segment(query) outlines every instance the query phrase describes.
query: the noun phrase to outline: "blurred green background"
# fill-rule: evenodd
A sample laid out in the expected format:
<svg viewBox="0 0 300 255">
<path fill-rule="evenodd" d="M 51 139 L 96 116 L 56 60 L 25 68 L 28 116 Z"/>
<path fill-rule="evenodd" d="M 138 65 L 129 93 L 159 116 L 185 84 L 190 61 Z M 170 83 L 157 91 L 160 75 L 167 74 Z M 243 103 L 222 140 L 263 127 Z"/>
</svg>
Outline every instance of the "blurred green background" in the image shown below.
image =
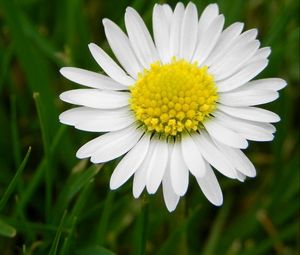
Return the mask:
<svg viewBox="0 0 300 255">
<path fill-rule="evenodd" d="M 236 21 L 244 21 L 246 30 L 258 26 L 261 45 L 273 47 L 269 66 L 259 77 L 280 77 L 287 80 L 288 86 L 280 92 L 280 99 L 264 107 L 280 114 L 282 121 L 276 124 L 277 131 L 275 140 L 270 143 L 251 143 L 246 153 L 255 164 L 258 174 L 256 178 L 246 180 L 244 184 L 218 175 L 225 198 L 223 206 L 219 208 L 213 206 L 205 199 L 193 177 L 186 197 L 180 201 L 175 212 L 171 214 L 166 210 L 160 189 L 155 196 L 144 195 L 139 201 L 134 199 L 131 192 L 131 181 L 115 192 L 109 191 L 109 178 L 116 161 L 102 166 L 92 165 L 87 161 L 80 161 L 75 158 L 75 152 L 83 143 L 96 136 L 59 124 L 58 114 L 71 106 L 61 102 L 57 97 L 61 92 L 80 87 L 64 79 L 58 72 L 61 66 L 73 66 L 100 71 L 90 55 L 87 46 L 88 42 L 95 42 L 110 52 L 105 39 L 101 19 L 108 17 L 124 28 L 123 14 L 127 5 L 137 9 L 150 27 L 152 8 L 156 1 L 102 0 L 48 0 L 0 0 L 0 221 L 0 254 L 50 254 L 107 255 L 111 254 L 206 255 L 218 255 L 299 254 L 299 148 L 298 141 L 299 115 L 297 106 L 299 97 L 299 1 L 285 0 L 223 0 L 217 1 L 221 12 L 225 14 L 226 26 Z M 195 2 L 200 13 L 210 1 L 200 0 Z M 166 1 L 174 7 L 177 1 Z"/>
</svg>

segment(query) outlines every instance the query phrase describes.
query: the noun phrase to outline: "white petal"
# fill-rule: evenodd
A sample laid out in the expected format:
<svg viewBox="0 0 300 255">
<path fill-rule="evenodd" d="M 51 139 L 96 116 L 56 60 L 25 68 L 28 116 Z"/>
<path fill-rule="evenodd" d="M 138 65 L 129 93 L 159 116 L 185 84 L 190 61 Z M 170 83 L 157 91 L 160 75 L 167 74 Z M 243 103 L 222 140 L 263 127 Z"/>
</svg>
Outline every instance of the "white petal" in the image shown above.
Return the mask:
<svg viewBox="0 0 300 255">
<path fill-rule="evenodd" d="M 110 188 L 113 190 L 118 188 L 122 185 L 133 175 L 144 160 L 148 150 L 149 146 L 150 136 L 146 134 L 139 140 L 139 141 L 123 158 L 119 163 L 113 172 L 110 179 Z"/>
<path fill-rule="evenodd" d="M 194 54 L 192 62 L 193 62 L 197 61 L 198 65 L 202 66 L 204 62 L 216 44 L 221 34 L 224 24 L 225 19 L 223 15 L 219 15 L 219 16 L 215 18 L 205 31 L 203 36 L 201 37 L 200 38 Z"/>
<path fill-rule="evenodd" d="M 170 59 L 171 57 L 169 48 L 170 40 L 170 24 L 168 23 L 166 14 L 164 10 L 163 6 L 155 4 L 154 8 L 153 13 L 152 23 L 153 21 L 153 33 L 155 42 L 160 58 L 161 59 L 163 63 L 167 63 Z"/>
<path fill-rule="evenodd" d="M 236 106 L 238 107 L 258 105 L 268 103 L 273 101 L 277 99 L 279 96 L 278 92 L 275 91 L 262 89 L 263 90 L 252 89 L 248 89 L 250 90 L 237 91 L 225 93 L 220 93 L 220 97 L 218 101 L 219 102 L 226 105 L 231 106 Z"/>
<path fill-rule="evenodd" d="M 147 179 L 147 172 L 149 164 L 153 152 L 154 146 L 154 144 L 151 140 L 148 149 L 148 151 L 144 160 L 140 166 L 138 168 L 134 175 L 133 186 L 133 196 L 136 198 L 138 198 L 141 194 L 146 185 Z"/>
<path fill-rule="evenodd" d="M 242 46 L 252 42 L 254 41 L 257 35 L 257 29 L 253 29 L 243 32 L 245 33 L 240 34 L 241 30 L 236 29 L 238 30 L 235 32 L 239 32 L 239 34 L 233 34 L 233 38 L 231 38 L 230 43 L 231 44 L 228 44 L 227 48 L 222 49 L 218 50 L 220 51 L 220 54 L 210 62 L 211 65 L 216 64 L 217 64 L 225 57 L 224 55 L 230 50 L 232 50 L 236 48 L 237 47 L 242 47 Z M 249 63 L 249 61 L 245 62 L 248 63 Z M 221 35 L 220 40 L 222 36 L 223 35 Z M 224 29 L 223 34 L 225 31 Z M 242 27 L 237 27 L 240 28 Z"/>
<path fill-rule="evenodd" d="M 232 46 L 233 47 L 235 47 L 240 44 L 245 44 L 250 42 L 256 39 L 258 32 L 258 30 L 256 29 L 252 29 L 248 30 L 244 32 L 237 38 Z"/>
<path fill-rule="evenodd" d="M 101 118 L 101 117 L 90 120 L 88 120 L 84 122 L 79 122 L 74 125 L 75 128 L 81 130 L 92 132 L 107 132 L 120 130 L 129 126 L 135 122 L 135 120 L 133 116 L 127 115 L 129 116 L 125 116 L 118 118 L 113 118 L 112 116 L 106 117 Z"/>
<path fill-rule="evenodd" d="M 218 5 L 216 4 L 209 4 L 203 11 L 201 15 L 199 20 L 198 31 L 198 40 L 202 38 L 204 36 L 206 36 L 205 33 L 207 29 L 211 24 L 216 17 L 218 16 L 219 12 Z"/>
<path fill-rule="evenodd" d="M 111 90 L 125 90 L 127 87 L 113 80 L 109 77 L 98 73 L 78 68 L 70 67 L 65 67 L 60 69 L 60 72 L 63 76 L 72 81 L 82 85 L 98 89 Z"/>
<path fill-rule="evenodd" d="M 232 90 L 241 86 L 252 79 L 260 73 L 268 64 L 268 60 L 258 60 L 260 61 L 254 62 L 245 67 L 235 74 L 227 79 L 223 80 L 217 82 L 218 91 L 221 92 L 226 92 Z"/>
<path fill-rule="evenodd" d="M 129 126 L 136 121 L 135 120 L 132 116 L 124 116 L 121 118 L 117 118 L 109 117 L 99 118 L 92 120 L 84 122 L 78 122 L 74 127 L 80 130 L 82 130 L 92 132 L 107 132 L 120 130 Z"/>
<path fill-rule="evenodd" d="M 271 53 L 271 48 L 269 47 L 263 47 L 265 48 L 260 48 L 256 53 L 245 65 L 249 64 L 250 63 L 258 61 L 258 60 L 267 59 Z"/>
<path fill-rule="evenodd" d="M 130 127 L 124 129 L 119 131 L 111 132 L 107 133 L 96 138 L 83 145 L 77 152 L 76 155 L 79 159 L 90 157 L 95 154 L 96 151 L 102 146 L 108 144 L 113 140 L 122 138 L 123 137 L 131 136 L 133 134 L 140 133 L 134 128 L 130 126 Z"/>
<path fill-rule="evenodd" d="M 210 165 L 206 162 L 205 163 L 206 171 L 204 176 L 196 178 L 197 181 L 203 193 L 210 202 L 215 205 L 218 206 L 222 205 L 223 201 L 223 198 L 222 191 L 219 184 L 217 179 Z"/>
<path fill-rule="evenodd" d="M 174 211 L 179 201 L 180 197 L 174 191 L 172 187 L 171 181 L 170 170 L 170 158 L 171 148 L 169 151 L 169 159 L 168 163 L 163 179 L 162 184 L 163 194 L 164 200 L 168 210 L 171 212 Z"/>
<path fill-rule="evenodd" d="M 60 122 L 69 125 L 71 125 L 78 129 L 87 131 L 96 132 L 104 132 L 120 130 L 132 124 L 135 120 L 130 111 L 126 108 L 122 108 L 114 110 L 103 110 L 84 107 L 77 107 L 64 112 L 59 116 Z"/>
<path fill-rule="evenodd" d="M 69 103 L 74 104 L 85 106 L 93 108 L 106 109 L 113 109 L 122 107 L 128 105 L 129 95 L 127 92 L 103 91 L 96 89 L 74 89 L 76 90 L 71 90 L 64 92 L 60 95 L 60 99 L 64 101 Z"/>
<path fill-rule="evenodd" d="M 127 32 L 132 46 L 134 51 L 135 51 L 136 55 L 141 63 L 145 68 L 149 68 L 150 64 L 159 60 L 157 52 L 150 34 L 144 22 L 138 13 L 132 8 L 128 7 L 125 14 L 125 23 Z"/>
<path fill-rule="evenodd" d="M 146 174 L 147 174 L 146 170 L 144 166 L 145 165 L 144 162 L 142 164 L 135 173 L 134 175 L 133 184 L 133 194 L 134 198 L 139 198 L 144 189 L 146 185 Z"/>
<path fill-rule="evenodd" d="M 182 138 L 181 146 L 183 158 L 186 165 L 190 171 L 196 178 L 204 176 L 206 170 L 204 160 L 197 146 L 194 141 L 188 133 L 187 135 Z"/>
<path fill-rule="evenodd" d="M 180 142 L 176 141 L 174 145 L 172 150 L 170 166 L 171 181 L 174 192 L 179 196 L 183 196 L 186 192 L 188 188 L 189 178 L 189 172 L 184 162 L 182 155 L 181 147 Z"/>
<path fill-rule="evenodd" d="M 170 27 L 173 14 L 173 12 L 171 8 L 168 4 L 163 4 L 162 6 L 165 13 L 167 20 L 169 28 Z"/>
<path fill-rule="evenodd" d="M 275 133 L 276 131 L 276 130 L 275 126 L 269 123 L 265 123 L 251 122 L 254 123 L 258 126 L 266 130 L 271 133 Z"/>
<path fill-rule="evenodd" d="M 114 53 L 116 57 L 123 67 L 127 72 L 129 74 L 135 79 L 137 78 L 137 74 L 143 70 L 142 66 L 141 66 L 136 57 L 132 49 L 127 36 L 124 33 L 117 25 L 108 19 L 103 19 L 103 23 L 105 30 L 106 37 L 110 46 Z"/>
<path fill-rule="evenodd" d="M 212 137 L 223 144 L 225 144 L 232 147 L 239 148 L 247 148 L 248 144 L 247 140 L 242 136 L 235 132 L 230 129 L 226 128 L 222 123 L 216 119 L 212 119 L 205 121 L 203 124 L 210 135 Z"/>
<path fill-rule="evenodd" d="M 198 32 L 198 17 L 196 5 L 191 2 L 190 1 L 185 10 L 184 16 L 182 22 L 181 30 L 180 49 L 180 58 L 182 58 L 188 61 L 190 61 L 193 55 L 195 48 L 197 40 Z"/>
<path fill-rule="evenodd" d="M 101 48 L 95 44 L 91 42 L 88 46 L 92 55 L 96 61 L 101 67 L 105 72 L 108 75 L 113 79 L 118 82 L 125 85 L 131 85 L 135 83 L 135 80 L 133 79 L 124 72 Z"/>
<path fill-rule="evenodd" d="M 174 11 L 174 15 L 173 15 L 171 24 L 170 29 L 170 55 L 179 58 L 180 44 L 180 37 L 182 20 L 184 15 L 184 7 L 182 3 L 180 1 L 176 6 Z"/>
<path fill-rule="evenodd" d="M 91 158 L 91 162 L 96 163 L 101 163 L 106 162 L 119 157 L 129 151 L 138 141 L 143 134 L 143 132 L 134 128 L 131 126 L 121 131 L 115 131 L 114 135 L 112 132 L 104 134 L 103 136 L 108 136 L 101 140 L 98 144 L 98 148 L 93 154 Z M 118 134 L 115 133 L 119 132 Z"/>
<path fill-rule="evenodd" d="M 269 47 L 263 47 L 262 49 L 261 47 L 255 55 L 255 57 L 266 58 L 268 58 L 271 53 L 271 48 Z"/>
<path fill-rule="evenodd" d="M 249 53 L 249 47 L 251 48 L 255 48 L 255 52 L 253 52 L 252 56 L 254 55 L 257 50 L 260 44 L 258 40 L 252 40 L 252 41 L 244 43 L 235 44 L 235 46 L 231 46 L 222 57 L 219 58 L 218 61 L 213 63 L 209 68 L 210 72 L 214 73 L 214 74 L 218 73 L 219 70 L 225 68 L 227 63 L 231 65 L 226 68 L 235 68 L 235 67 L 234 63 L 239 64 L 237 60 L 244 61 L 244 55 L 246 55 L 246 58 Z M 239 58 L 240 56 L 240 59 L 236 59 Z"/>
<path fill-rule="evenodd" d="M 250 124 L 261 128 L 268 132 L 273 133 L 276 131 L 275 127 L 271 124 L 267 123 L 255 122 L 256 121 L 245 120 L 233 117 L 226 114 L 218 110 L 214 112 L 213 115 L 223 119 L 227 120 L 228 122 L 232 121 L 233 122 L 238 126 L 239 125 L 243 126 L 243 124 L 247 125 Z M 233 129 L 236 130 L 236 129 L 237 128 Z"/>
<path fill-rule="evenodd" d="M 231 163 L 233 164 L 236 169 L 245 175 L 249 177 L 255 177 L 256 175 L 256 171 L 254 166 L 252 163 L 245 155 L 241 150 L 230 147 L 215 141 L 215 142 L 217 146 L 224 155 L 229 158 Z"/>
<path fill-rule="evenodd" d="M 286 86 L 287 84 L 285 80 L 278 78 L 266 78 L 264 79 L 254 80 L 247 83 L 240 87 L 240 90 L 249 89 L 256 89 L 271 90 L 276 91 L 280 90 Z"/>
<path fill-rule="evenodd" d="M 242 174 L 241 172 L 237 171 L 237 178 L 240 182 L 244 182 L 246 178 L 246 175 Z"/>
<path fill-rule="evenodd" d="M 276 114 L 270 111 L 263 109 L 255 107 L 232 107 L 223 105 L 219 104 L 221 105 L 218 105 L 218 109 L 232 116 L 243 119 L 248 120 L 260 122 L 269 122 L 271 123 L 280 121 L 280 117 Z"/>
<path fill-rule="evenodd" d="M 98 117 L 103 118 L 109 117 L 111 116 L 114 118 L 122 118 L 131 115 L 131 114 L 130 110 L 126 107 L 121 108 L 112 110 L 107 110 L 97 109 L 85 107 L 77 107 L 68 110 L 60 114 L 59 118 L 62 123 L 69 125 L 74 125 L 79 122 L 84 121 L 88 121 Z"/>
<path fill-rule="evenodd" d="M 234 130 L 245 137 L 246 139 L 256 141 L 269 141 L 273 140 L 274 136 L 271 134 L 274 132 L 272 128 L 270 128 L 269 124 L 256 122 L 245 120 L 240 119 L 230 116 L 219 111 L 217 111 L 212 114 L 216 117 L 216 118 L 220 120 L 224 125 L 233 130 Z"/>
<path fill-rule="evenodd" d="M 227 28 L 222 32 L 220 37 L 215 47 L 210 54 L 203 64 L 209 66 L 220 61 L 218 60 L 225 54 L 242 31 L 244 24 L 239 22 L 236 22 Z"/>
<path fill-rule="evenodd" d="M 258 49 L 260 44 L 258 40 L 255 40 L 251 42 L 246 44 L 242 44 L 236 47 L 229 51 L 224 56 L 216 65 L 212 65 L 209 69 L 209 72 L 213 74 L 216 81 L 221 80 L 227 78 L 233 74 L 241 68 L 245 62 L 246 63 L 253 56 Z"/>
<path fill-rule="evenodd" d="M 150 161 L 149 162 L 147 173 L 147 182 L 146 187 L 149 194 L 154 194 L 157 190 L 159 186 L 162 181 L 167 165 L 168 161 L 168 145 L 166 140 L 162 140 L 156 139 L 154 141 L 153 140 L 154 146 Z"/>
<path fill-rule="evenodd" d="M 109 161 L 118 157 L 122 155 L 132 148 L 137 142 L 143 133 L 139 130 L 137 130 L 134 126 L 130 126 L 122 130 L 107 133 L 97 138 L 92 140 L 81 147 L 77 152 L 76 156 L 79 158 L 83 158 L 92 157 L 91 160 L 94 163 L 100 163 Z"/>
<path fill-rule="evenodd" d="M 209 136 L 206 131 L 202 131 L 200 134 L 196 134 L 192 135 L 192 137 L 197 145 L 198 145 L 198 148 L 205 159 L 215 168 L 221 173 L 226 176 L 235 179 L 236 177 L 236 172 L 234 168 L 230 162 L 224 155 L 224 154 L 219 151 Z"/>
</svg>

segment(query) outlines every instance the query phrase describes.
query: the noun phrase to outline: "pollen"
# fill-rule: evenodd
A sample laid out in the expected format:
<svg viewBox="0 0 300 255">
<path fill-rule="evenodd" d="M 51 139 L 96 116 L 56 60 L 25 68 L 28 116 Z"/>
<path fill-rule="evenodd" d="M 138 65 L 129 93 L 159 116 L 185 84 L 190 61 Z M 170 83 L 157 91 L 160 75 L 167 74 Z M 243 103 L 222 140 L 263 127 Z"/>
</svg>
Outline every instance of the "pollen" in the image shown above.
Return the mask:
<svg viewBox="0 0 300 255">
<path fill-rule="evenodd" d="M 217 89 L 212 75 L 209 74 L 206 66 L 199 68 L 197 63 L 189 63 L 184 60 L 176 60 L 174 57 L 171 62 L 163 65 L 159 62 L 154 63 L 146 70 L 139 74 L 136 83 L 130 87 L 131 96 L 129 100 L 131 109 L 134 113 L 135 117 L 148 131 L 155 132 L 169 136 L 176 136 L 185 131 L 191 132 L 199 130 L 204 122 L 216 108 L 216 102 L 218 98 Z"/>
</svg>

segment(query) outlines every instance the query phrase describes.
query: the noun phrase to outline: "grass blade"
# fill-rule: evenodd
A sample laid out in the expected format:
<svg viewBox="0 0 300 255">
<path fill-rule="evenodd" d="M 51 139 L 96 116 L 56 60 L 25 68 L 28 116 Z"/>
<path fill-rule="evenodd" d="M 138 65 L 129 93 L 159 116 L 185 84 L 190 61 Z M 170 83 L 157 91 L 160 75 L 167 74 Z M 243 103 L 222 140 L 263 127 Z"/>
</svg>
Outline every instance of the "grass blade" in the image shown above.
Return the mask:
<svg viewBox="0 0 300 255">
<path fill-rule="evenodd" d="M 54 239 L 51 247 L 49 253 L 49 255 L 57 255 L 57 251 L 59 243 L 63 229 L 64 223 L 65 223 L 65 219 L 67 214 L 67 212 L 66 210 L 63 214 L 59 225 Z"/>
<path fill-rule="evenodd" d="M 52 198 L 52 176 L 50 164 L 50 150 L 49 152 L 50 146 L 49 141 L 50 141 L 48 133 L 47 127 L 44 116 L 40 99 L 40 94 L 38 93 L 34 93 L 33 96 L 35 101 L 36 107 L 38 114 L 40 125 L 42 135 L 43 145 L 45 156 L 45 170 L 46 196 L 45 203 L 46 217 L 49 221 L 50 217 Z"/>
<path fill-rule="evenodd" d="M 0 234 L 1 236 L 10 237 L 12 238 L 13 237 L 16 235 L 16 229 L 11 226 L 0 219 Z"/>
<path fill-rule="evenodd" d="M 19 166 L 21 161 L 21 157 L 20 148 L 21 148 L 20 143 L 17 120 L 16 98 L 16 96 L 14 95 L 12 95 L 10 99 L 11 105 L 11 125 L 12 141 L 14 156 L 14 160 L 17 166 Z"/>
<path fill-rule="evenodd" d="M 110 189 L 107 194 L 106 199 L 104 205 L 103 211 L 100 219 L 100 223 L 99 224 L 98 229 L 96 232 L 96 241 L 99 245 L 103 245 L 105 241 L 105 239 L 107 228 L 111 214 L 115 192 L 111 192 Z"/>
<path fill-rule="evenodd" d="M 36 49 L 26 34 L 24 26 L 27 23 L 23 21 L 26 17 L 19 6 L 16 1 L 0 1 L 0 7 L 4 14 L 5 21 L 8 27 L 13 40 L 15 53 L 17 56 L 17 58 L 21 65 L 27 79 L 29 87 L 32 93 L 35 92 L 40 92 L 42 96 L 42 100 L 44 104 L 46 110 L 48 114 L 46 125 L 50 127 L 56 132 L 58 126 L 56 121 L 57 117 L 57 113 L 56 108 L 53 104 L 54 93 L 50 86 L 49 65 Z"/>
<path fill-rule="evenodd" d="M 46 162 L 45 156 L 44 156 L 36 170 L 33 177 L 32 177 L 31 181 L 24 192 L 20 198 L 20 200 L 18 206 L 18 210 L 23 210 L 34 192 L 37 188 L 43 176 L 45 170 Z M 52 155 L 54 151 L 55 151 L 66 129 L 66 127 L 65 126 L 61 126 L 51 143 L 50 147 L 50 151 L 51 155 Z"/>
<path fill-rule="evenodd" d="M 70 202 L 78 192 L 88 184 L 91 182 L 91 181 L 101 169 L 102 165 L 93 165 L 87 169 L 84 169 L 78 172 L 73 172 L 67 181 L 62 191 L 60 196 L 58 197 L 57 202 L 55 206 L 55 211 L 58 212 L 63 212 L 68 206 Z M 58 221 L 54 218 L 54 222 Z"/>
<path fill-rule="evenodd" d="M 7 202 L 15 187 L 22 172 L 26 165 L 31 152 L 31 147 L 29 147 L 27 152 L 21 164 L 17 170 L 16 174 L 15 175 L 11 181 L 5 192 L 0 201 L 0 211 L 4 208 Z"/>
<path fill-rule="evenodd" d="M 90 194 L 91 188 L 91 184 L 93 183 L 93 179 L 90 179 L 84 186 L 82 191 L 79 196 L 72 210 L 68 219 L 68 224 L 70 225 L 70 229 L 68 233 L 68 235 L 65 239 L 61 250 L 61 255 L 68 254 L 70 254 L 69 253 L 72 237 L 76 223 L 78 222 L 78 217 L 79 219 L 82 210 Z"/>
<path fill-rule="evenodd" d="M 78 255 L 117 255 L 111 251 L 104 248 L 100 246 L 90 246 L 76 252 L 75 254 Z"/>
</svg>

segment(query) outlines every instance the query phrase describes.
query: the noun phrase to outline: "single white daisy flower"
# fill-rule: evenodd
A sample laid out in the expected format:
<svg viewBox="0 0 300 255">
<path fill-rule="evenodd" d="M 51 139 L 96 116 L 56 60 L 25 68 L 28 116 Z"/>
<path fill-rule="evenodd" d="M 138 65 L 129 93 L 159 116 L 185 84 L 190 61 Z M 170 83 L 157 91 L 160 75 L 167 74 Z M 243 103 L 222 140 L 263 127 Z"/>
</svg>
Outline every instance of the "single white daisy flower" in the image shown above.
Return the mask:
<svg viewBox="0 0 300 255">
<path fill-rule="evenodd" d="M 271 123 L 280 121 L 279 116 L 272 112 L 253 106 L 264 104 L 278 99 L 278 91 L 287 85 L 283 79 L 274 78 L 251 80 L 266 68 L 271 51 L 269 47 L 260 48 L 260 42 L 256 39 L 258 30 L 254 29 L 243 32 L 243 23 L 237 22 L 224 29 L 224 16 L 219 12 L 217 3 L 208 5 L 198 19 L 196 4 L 190 3 L 185 7 L 182 3 L 178 3 L 173 11 L 168 4 L 156 4 L 153 11 L 153 28 L 154 42 L 140 15 L 133 8 L 127 7 L 125 15 L 126 35 L 112 20 L 104 19 L 103 23 L 108 42 L 119 64 L 94 43 L 89 44 L 90 53 L 107 75 L 71 67 L 64 67 L 59 71 L 67 79 L 90 88 L 73 90 L 62 93 L 60 97 L 62 101 L 81 106 L 63 112 L 59 117 L 61 122 L 81 130 L 101 133 L 100 136 L 83 145 L 75 155 L 79 158 L 89 158 L 94 163 L 103 163 L 124 156 L 112 174 L 110 181 L 110 189 L 117 189 L 133 175 L 133 195 L 137 199 L 145 188 L 149 194 L 155 193 L 161 184 L 166 205 L 169 211 L 173 211 L 176 207 L 180 197 L 185 195 L 189 182 L 189 172 L 195 177 L 203 193 L 212 204 L 219 206 L 223 201 L 223 196 L 213 168 L 228 177 L 242 181 L 247 177 L 254 177 L 256 173 L 254 166 L 241 150 L 247 148 L 248 140 L 259 141 L 272 141 L 275 128 Z"/>
</svg>

